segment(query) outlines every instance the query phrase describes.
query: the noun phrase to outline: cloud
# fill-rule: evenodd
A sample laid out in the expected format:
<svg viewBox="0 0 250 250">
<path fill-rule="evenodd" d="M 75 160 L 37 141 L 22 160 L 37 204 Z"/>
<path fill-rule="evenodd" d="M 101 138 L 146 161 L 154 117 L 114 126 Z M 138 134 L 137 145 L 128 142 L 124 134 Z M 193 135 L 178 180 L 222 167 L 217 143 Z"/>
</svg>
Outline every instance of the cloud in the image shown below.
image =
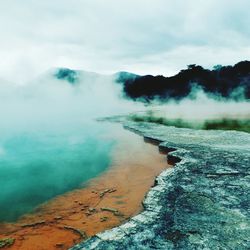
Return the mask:
<svg viewBox="0 0 250 250">
<path fill-rule="evenodd" d="M 0 2 L 0 55 L 2 59 L 0 65 L 0 76 L 17 81 L 26 80 L 51 67 L 58 66 L 63 66 L 100 72 L 112 72 L 120 70 L 126 70 L 141 73 L 156 73 L 167 74 L 177 70 L 190 63 L 199 63 L 208 67 L 214 64 L 223 63 L 235 63 L 239 60 L 249 59 L 250 53 L 250 34 L 248 27 L 250 20 L 248 12 L 250 5 L 248 0 L 230 1 L 224 0 L 220 1 L 210 0 L 204 2 L 199 0 L 176 1 L 164 0 L 139 0 L 135 1 L 129 0 L 123 0 L 119 1 L 111 0 L 102 1 L 98 0 L 57 0 L 51 1 L 47 0 L 41 1 L 27 0 L 21 1 L 11 0 Z"/>
</svg>

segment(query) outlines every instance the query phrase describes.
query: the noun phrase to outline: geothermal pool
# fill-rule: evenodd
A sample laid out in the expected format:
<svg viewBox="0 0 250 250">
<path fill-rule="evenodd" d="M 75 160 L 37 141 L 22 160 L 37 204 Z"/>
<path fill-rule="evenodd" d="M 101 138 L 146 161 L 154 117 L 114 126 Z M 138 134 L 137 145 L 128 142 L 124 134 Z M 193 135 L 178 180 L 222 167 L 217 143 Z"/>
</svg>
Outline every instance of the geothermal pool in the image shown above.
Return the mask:
<svg viewBox="0 0 250 250">
<path fill-rule="evenodd" d="M 4 196 L 1 196 L 1 206 L 0 239 L 7 238 L 14 239 L 14 244 L 9 246 L 9 250 L 46 249 L 67 249 L 85 238 L 79 232 L 89 237 L 108 228 L 115 227 L 142 210 L 142 201 L 146 193 L 154 183 L 155 178 L 162 171 L 169 166 L 165 154 L 160 154 L 157 146 L 145 142 L 142 137 L 122 128 L 122 125 L 105 122 L 92 122 L 83 130 L 74 128 L 63 132 L 59 130 L 54 134 L 38 134 L 34 135 L 28 134 L 20 138 L 13 138 L 5 149 L 10 154 L 1 157 L 2 162 L 9 163 L 9 169 L 5 168 L 5 178 L 0 179 L 4 188 Z M 11 159 L 10 152 L 14 153 Z"/>
<path fill-rule="evenodd" d="M 109 166 L 111 159 L 110 153 L 115 143 L 115 139 L 110 136 L 105 136 L 110 134 L 110 125 L 93 122 L 82 126 L 69 128 L 61 130 L 47 131 L 40 130 L 33 132 L 19 133 L 4 137 L 1 137 L 0 146 L 0 182 L 1 186 L 0 205 L 0 221 L 14 221 L 19 217 L 26 213 L 30 212 L 38 205 L 56 196 L 84 185 L 84 183 L 90 179 L 99 175 Z"/>
</svg>

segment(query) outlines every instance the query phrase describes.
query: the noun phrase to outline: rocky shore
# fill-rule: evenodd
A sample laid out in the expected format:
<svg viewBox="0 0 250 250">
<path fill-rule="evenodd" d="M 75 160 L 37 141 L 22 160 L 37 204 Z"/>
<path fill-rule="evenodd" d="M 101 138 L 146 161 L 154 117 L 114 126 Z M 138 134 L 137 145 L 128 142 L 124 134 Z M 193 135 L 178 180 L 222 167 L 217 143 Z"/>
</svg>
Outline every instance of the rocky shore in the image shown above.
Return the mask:
<svg viewBox="0 0 250 250">
<path fill-rule="evenodd" d="M 86 241 L 75 246 L 70 250 L 91 249 L 182 249 L 188 250 L 195 249 L 233 249 L 242 250 L 250 248 L 250 134 L 242 132 L 230 131 L 211 131 L 183 129 L 148 123 L 125 122 L 124 127 L 140 134 L 146 138 L 158 142 L 160 150 L 168 152 L 168 160 L 176 163 L 175 168 L 163 171 L 157 178 L 154 186 L 148 193 L 143 203 L 144 211 L 120 226 L 100 233 Z"/>
</svg>

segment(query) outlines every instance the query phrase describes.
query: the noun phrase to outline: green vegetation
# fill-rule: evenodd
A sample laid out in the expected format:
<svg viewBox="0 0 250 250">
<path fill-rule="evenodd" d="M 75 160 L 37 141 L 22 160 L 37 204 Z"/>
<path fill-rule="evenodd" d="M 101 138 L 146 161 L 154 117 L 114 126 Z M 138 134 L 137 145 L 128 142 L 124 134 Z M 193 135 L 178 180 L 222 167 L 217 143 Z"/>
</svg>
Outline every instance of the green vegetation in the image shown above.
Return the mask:
<svg viewBox="0 0 250 250">
<path fill-rule="evenodd" d="M 129 116 L 129 119 L 136 122 L 148 122 L 160 124 L 167 126 L 174 126 L 180 128 L 191 128 L 195 129 L 214 130 L 233 130 L 242 131 L 250 133 L 250 119 L 236 119 L 224 118 L 220 119 L 200 120 L 194 120 L 174 119 L 170 119 L 162 117 L 158 115 L 156 115 L 152 112 L 147 112 L 144 114 L 133 114 Z"/>
<path fill-rule="evenodd" d="M 213 120 L 209 121 L 209 120 L 204 123 L 203 129 L 209 129 L 234 130 L 242 131 L 250 133 L 250 119 L 239 120 L 235 119 L 228 119 L 224 118 L 226 119 L 217 120 Z"/>
</svg>

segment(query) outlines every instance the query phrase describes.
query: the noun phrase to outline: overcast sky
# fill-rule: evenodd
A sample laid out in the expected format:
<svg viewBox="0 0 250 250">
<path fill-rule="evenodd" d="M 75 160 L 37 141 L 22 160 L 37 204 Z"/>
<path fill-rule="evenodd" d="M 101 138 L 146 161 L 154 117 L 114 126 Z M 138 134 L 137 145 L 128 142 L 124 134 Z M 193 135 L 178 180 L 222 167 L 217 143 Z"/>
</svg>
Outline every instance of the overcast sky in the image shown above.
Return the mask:
<svg viewBox="0 0 250 250">
<path fill-rule="evenodd" d="M 0 78 L 18 81 L 26 80 L 52 67 L 66 67 L 106 73 L 111 73 L 122 70 L 143 74 L 147 73 L 169 75 L 192 63 L 200 64 L 205 67 L 211 67 L 216 64 L 233 64 L 241 60 L 250 59 L 250 0 L 244 0 L 39 0 L 0 0 Z"/>
</svg>

